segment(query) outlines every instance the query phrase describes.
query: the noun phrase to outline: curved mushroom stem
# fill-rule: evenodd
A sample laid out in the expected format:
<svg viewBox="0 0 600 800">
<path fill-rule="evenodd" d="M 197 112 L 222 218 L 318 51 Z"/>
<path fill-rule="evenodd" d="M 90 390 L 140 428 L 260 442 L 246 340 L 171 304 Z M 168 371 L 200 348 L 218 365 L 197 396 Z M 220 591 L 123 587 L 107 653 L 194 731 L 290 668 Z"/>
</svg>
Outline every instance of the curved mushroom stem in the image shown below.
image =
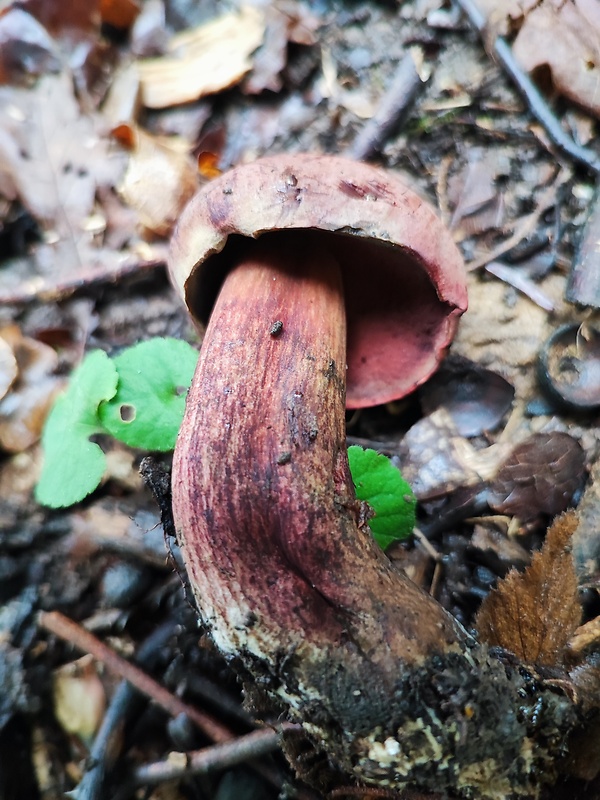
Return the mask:
<svg viewBox="0 0 600 800">
<path fill-rule="evenodd" d="M 397 571 L 361 526 L 347 461 L 344 424 L 345 374 L 345 312 L 339 267 L 319 235 L 303 232 L 259 239 L 226 278 L 208 326 L 176 450 L 173 471 L 173 500 L 175 523 L 200 612 L 221 652 L 240 661 L 268 694 L 284 701 L 313 737 L 343 768 L 364 780 L 401 786 L 410 781 L 434 789 L 477 790 L 482 797 L 496 797 L 509 780 L 525 793 L 537 780 L 529 774 L 545 764 L 551 744 L 532 742 L 534 725 L 523 710 L 530 701 L 520 696 L 525 678 L 489 657 L 436 602 Z M 563 698 L 548 693 L 544 725 L 553 722 Z"/>
</svg>

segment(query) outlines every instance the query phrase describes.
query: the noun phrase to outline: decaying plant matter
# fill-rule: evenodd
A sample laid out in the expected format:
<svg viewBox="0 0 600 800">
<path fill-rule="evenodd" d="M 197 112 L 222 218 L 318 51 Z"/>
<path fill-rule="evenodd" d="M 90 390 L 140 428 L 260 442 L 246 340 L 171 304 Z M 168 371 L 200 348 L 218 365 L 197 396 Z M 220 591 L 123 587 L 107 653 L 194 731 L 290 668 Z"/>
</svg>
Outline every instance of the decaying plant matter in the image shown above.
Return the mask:
<svg viewBox="0 0 600 800">
<path fill-rule="evenodd" d="M 399 788 L 409 785 L 476 798 L 535 796 L 540 783 L 551 781 L 577 717 L 571 697 L 510 655 L 477 643 L 432 599 L 392 566 L 361 523 L 347 464 L 344 418 L 347 362 L 349 406 L 360 407 L 404 395 L 431 374 L 449 342 L 467 301 L 461 262 L 449 235 L 426 204 L 398 179 L 373 168 L 332 156 L 278 156 L 236 169 L 209 184 L 184 213 L 174 238 L 170 270 L 194 317 L 208 325 L 175 454 L 172 485 L 175 524 L 200 614 L 218 648 L 248 674 L 266 695 L 285 706 L 315 744 L 344 772 L 366 783 Z"/>
</svg>

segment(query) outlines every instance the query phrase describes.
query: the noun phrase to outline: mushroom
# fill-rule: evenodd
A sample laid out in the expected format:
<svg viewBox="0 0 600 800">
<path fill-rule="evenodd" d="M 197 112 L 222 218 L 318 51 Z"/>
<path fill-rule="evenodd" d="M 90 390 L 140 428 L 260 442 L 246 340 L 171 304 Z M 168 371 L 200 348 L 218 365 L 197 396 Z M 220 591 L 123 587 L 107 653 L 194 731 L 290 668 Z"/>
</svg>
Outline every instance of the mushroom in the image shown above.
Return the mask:
<svg viewBox="0 0 600 800">
<path fill-rule="evenodd" d="M 565 731 L 572 722 L 569 699 L 537 682 L 527 669 L 500 659 L 475 642 L 438 603 L 397 570 L 376 545 L 361 518 L 349 472 L 345 440 L 345 408 L 376 404 L 405 395 L 430 375 L 444 354 L 467 302 L 462 262 L 451 238 L 428 205 L 395 176 L 367 165 L 331 155 L 273 156 L 233 170 L 207 185 L 184 210 L 173 239 L 169 269 L 195 321 L 208 324 L 174 456 L 172 484 L 174 522 L 201 617 L 218 649 L 272 701 L 284 706 L 292 720 L 300 722 L 316 749 L 360 782 L 400 788 L 408 785 L 486 798 L 533 794 L 539 781 L 551 779 L 553 758 L 562 751 Z"/>
</svg>

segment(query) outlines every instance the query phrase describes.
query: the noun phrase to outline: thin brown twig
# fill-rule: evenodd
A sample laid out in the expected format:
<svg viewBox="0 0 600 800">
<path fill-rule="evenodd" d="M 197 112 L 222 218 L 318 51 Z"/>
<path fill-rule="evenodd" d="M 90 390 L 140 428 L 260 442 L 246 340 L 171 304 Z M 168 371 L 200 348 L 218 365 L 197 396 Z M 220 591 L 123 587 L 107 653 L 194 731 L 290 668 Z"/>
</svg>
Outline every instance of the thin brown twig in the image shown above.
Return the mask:
<svg viewBox="0 0 600 800">
<path fill-rule="evenodd" d="M 211 741 L 222 743 L 235 738 L 235 734 L 213 717 L 187 704 L 175 696 L 138 667 L 125 659 L 80 625 L 58 611 L 40 613 L 38 620 L 39 624 L 48 631 L 70 643 L 83 652 L 89 653 L 97 660 L 102 662 L 113 673 L 125 679 L 141 692 L 150 698 L 174 718 L 184 713 Z"/>
<path fill-rule="evenodd" d="M 401 60 L 389 86 L 380 100 L 374 115 L 361 130 L 348 150 L 348 156 L 358 160 L 366 160 L 378 152 L 387 137 L 398 125 L 415 98 L 419 90 L 426 82 L 418 72 L 413 55 L 410 51 Z"/>
<path fill-rule="evenodd" d="M 133 772 L 133 781 L 136 786 L 160 783 L 169 780 L 179 779 L 187 776 L 203 774 L 218 769 L 223 769 L 261 757 L 277 750 L 280 746 L 282 727 L 275 729 L 262 729 L 253 731 L 232 741 L 208 747 L 185 754 L 180 762 L 169 759 L 146 764 L 139 767 Z"/>
<path fill-rule="evenodd" d="M 143 702 L 143 698 L 128 681 L 122 680 L 117 687 L 108 706 L 85 763 L 82 777 L 77 788 L 77 797 L 81 800 L 100 800 L 107 795 L 107 788 L 113 768 L 121 754 L 123 743 L 122 729 L 127 719 L 133 714 L 138 703 Z M 141 643 L 137 650 L 135 657 L 139 665 L 147 668 L 157 662 L 162 647 L 173 634 L 176 625 L 172 619 L 154 629 L 151 635 Z"/>
<path fill-rule="evenodd" d="M 449 226 L 451 218 L 450 208 L 448 204 L 447 191 L 448 178 L 451 165 L 453 160 L 453 156 L 445 156 L 441 162 L 438 170 L 436 184 L 436 195 L 441 218 L 445 225 Z"/>
</svg>

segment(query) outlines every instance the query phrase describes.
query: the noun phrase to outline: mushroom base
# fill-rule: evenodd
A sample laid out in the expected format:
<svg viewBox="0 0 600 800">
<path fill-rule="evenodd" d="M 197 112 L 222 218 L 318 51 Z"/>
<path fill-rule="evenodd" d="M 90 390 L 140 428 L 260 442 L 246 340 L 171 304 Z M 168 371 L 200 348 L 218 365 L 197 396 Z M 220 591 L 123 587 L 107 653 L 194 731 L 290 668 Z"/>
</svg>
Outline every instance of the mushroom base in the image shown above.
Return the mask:
<svg viewBox="0 0 600 800">
<path fill-rule="evenodd" d="M 316 752 L 322 752 L 334 767 L 363 784 L 399 790 L 416 787 L 434 792 L 447 792 L 475 800 L 506 800 L 510 798 L 537 797 L 542 784 L 554 783 L 560 761 L 567 753 L 567 737 L 580 721 L 572 703 L 525 668 L 507 665 L 484 646 L 471 645 L 462 653 L 439 654 L 425 660 L 421 667 L 405 667 L 400 660 L 397 681 L 389 691 L 387 678 L 373 669 L 368 683 L 361 681 L 362 690 L 353 690 L 349 696 L 341 691 L 339 672 L 328 663 L 305 666 L 310 677 L 300 686 L 294 678 L 296 693 L 289 718 L 302 724 Z M 288 693 L 292 685 L 289 674 L 274 674 L 273 664 L 260 661 L 245 652 L 235 665 L 247 687 L 251 681 L 265 697 L 277 698 L 283 683 Z M 303 779 L 321 788 L 324 781 L 322 770 L 316 775 L 300 773 Z M 249 689 L 250 700 L 256 697 L 256 688 Z"/>
</svg>

